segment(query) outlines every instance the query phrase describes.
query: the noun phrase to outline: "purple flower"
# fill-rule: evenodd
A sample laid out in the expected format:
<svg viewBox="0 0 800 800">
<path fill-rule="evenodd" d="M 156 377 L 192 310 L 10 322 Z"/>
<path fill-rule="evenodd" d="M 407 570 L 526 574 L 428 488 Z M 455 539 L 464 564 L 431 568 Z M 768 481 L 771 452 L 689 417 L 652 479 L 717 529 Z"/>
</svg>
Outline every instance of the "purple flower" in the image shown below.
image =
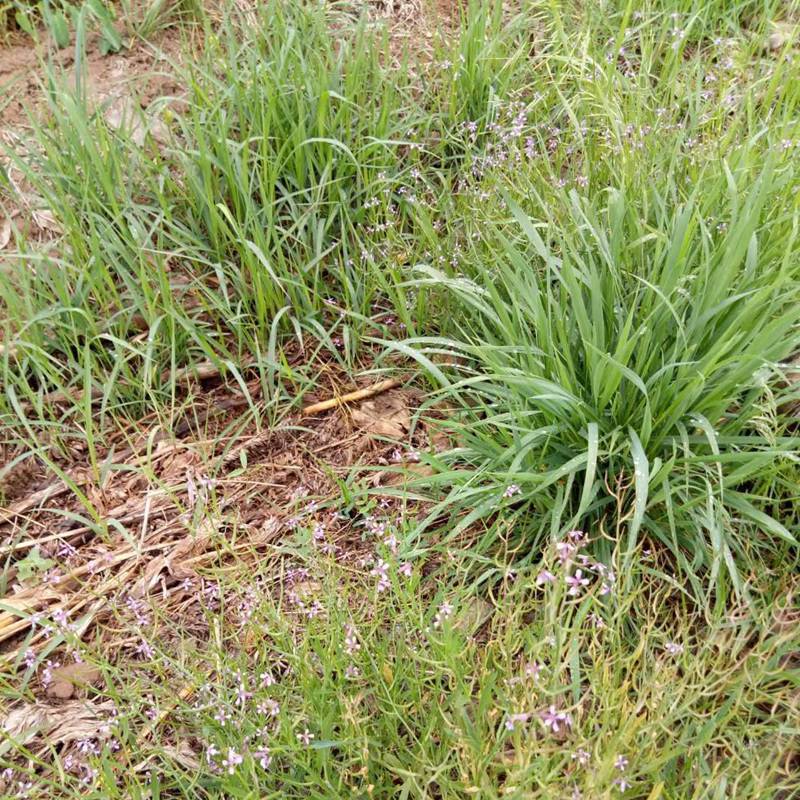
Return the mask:
<svg viewBox="0 0 800 800">
<path fill-rule="evenodd" d="M 259 677 L 261 687 L 268 687 L 272 686 L 276 682 L 270 671 L 264 671 Z"/>
<path fill-rule="evenodd" d="M 241 683 L 237 689 L 236 698 L 236 704 L 242 706 L 252 697 L 252 693 L 247 691 L 244 683 Z"/>
<path fill-rule="evenodd" d="M 229 747 L 227 756 L 221 762 L 223 767 L 226 768 L 230 775 L 234 774 L 235 768 L 243 762 L 243 756 L 235 751 L 232 747 Z"/>
<path fill-rule="evenodd" d="M 629 761 L 627 757 L 623 755 L 618 755 L 614 762 L 614 766 L 617 770 L 621 771 L 625 771 L 629 763 Z"/>
<path fill-rule="evenodd" d="M 260 703 L 257 707 L 257 711 L 261 714 L 268 716 L 276 717 L 280 711 L 280 706 L 278 702 L 271 698 L 270 698 Z"/>
<path fill-rule="evenodd" d="M 589 584 L 589 579 L 583 577 L 583 572 L 581 569 L 577 569 L 574 575 L 565 577 L 565 581 L 569 587 L 568 594 L 572 596 L 578 595 L 583 590 L 581 589 Z"/>
<path fill-rule="evenodd" d="M 230 714 L 225 708 L 221 708 L 215 713 L 214 718 L 223 728 L 228 720 L 232 719 Z"/>
<path fill-rule="evenodd" d="M 573 760 L 577 761 L 578 764 L 583 767 L 587 766 L 590 760 L 590 753 L 586 750 L 582 748 L 578 748 L 571 756 Z"/>
<path fill-rule="evenodd" d="M 558 733 L 562 728 L 571 727 L 572 723 L 570 715 L 566 713 L 556 711 L 555 706 L 550 704 L 549 709 L 540 713 L 540 720 L 545 728 L 551 729 L 553 733 Z"/>
<path fill-rule="evenodd" d="M 537 575 L 536 581 L 537 585 L 542 585 L 546 583 L 550 583 L 555 582 L 556 576 L 552 573 L 547 570 L 543 570 Z"/>
<path fill-rule="evenodd" d="M 530 713 L 516 713 L 508 716 L 504 723 L 506 730 L 511 731 L 515 730 L 516 724 L 522 724 L 527 723 L 530 717 Z"/>
<path fill-rule="evenodd" d="M 344 672 L 345 678 L 350 679 L 356 679 L 360 676 L 360 672 L 359 668 L 351 664 L 346 667 Z"/>
<path fill-rule="evenodd" d="M 681 654 L 684 650 L 684 646 L 678 643 L 672 642 L 667 642 L 665 646 L 665 650 L 669 655 L 674 656 Z"/>
<path fill-rule="evenodd" d="M 356 630 L 353 626 L 349 624 L 345 626 L 345 652 L 349 655 L 353 655 L 361 649 L 360 643 L 358 642 Z"/>
<path fill-rule="evenodd" d="M 503 491 L 503 496 L 506 498 L 510 498 L 517 494 L 521 491 L 519 486 L 516 484 L 511 484 Z"/>
<path fill-rule="evenodd" d="M 583 531 L 577 530 L 573 530 L 567 533 L 567 537 L 575 546 L 579 548 L 585 546 L 587 542 L 588 537 Z"/>
<path fill-rule="evenodd" d="M 310 733 L 308 728 L 304 728 L 306 729 L 301 733 L 296 734 L 297 740 L 305 746 L 309 746 L 314 738 L 315 738 L 314 734 Z"/>
<path fill-rule="evenodd" d="M 535 681 L 537 681 L 541 673 L 542 665 L 535 661 L 534 662 L 530 662 L 525 666 L 524 671 L 525 676 L 531 678 Z"/>
<path fill-rule="evenodd" d="M 441 627 L 443 622 L 452 615 L 454 608 L 448 601 L 444 601 L 440 606 L 434 618 L 434 628 L 438 628 Z"/>
<path fill-rule="evenodd" d="M 564 541 L 556 543 L 555 547 L 557 556 L 562 565 L 568 564 L 577 550 L 576 546 L 569 542 Z"/>
<path fill-rule="evenodd" d="M 398 567 L 398 573 L 409 579 L 412 575 L 412 566 L 410 562 L 405 562 Z"/>
<path fill-rule="evenodd" d="M 623 777 L 619 777 L 614 779 L 613 783 L 618 787 L 619 791 L 624 792 L 629 788 L 631 784 Z"/>
<path fill-rule="evenodd" d="M 261 767 L 265 770 L 269 768 L 271 761 L 271 757 L 270 753 L 269 748 L 265 746 L 261 749 L 253 753 L 253 757 L 258 760 Z"/>
</svg>

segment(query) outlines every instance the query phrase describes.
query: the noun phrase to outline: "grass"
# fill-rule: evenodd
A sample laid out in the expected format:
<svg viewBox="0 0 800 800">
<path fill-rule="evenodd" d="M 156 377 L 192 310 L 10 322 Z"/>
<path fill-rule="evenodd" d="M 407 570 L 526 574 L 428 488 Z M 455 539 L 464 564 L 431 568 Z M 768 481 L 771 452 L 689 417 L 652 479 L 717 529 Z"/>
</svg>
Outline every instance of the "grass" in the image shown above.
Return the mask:
<svg viewBox="0 0 800 800">
<path fill-rule="evenodd" d="M 192 59 L 172 66 L 186 95 L 157 101 L 117 126 L 87 100 L 80 56 L 70 80 L 45 64 L 50 115 L 31 119 L 24 146 L 10 149 L 0 203 L 10 209 L 21 184 L 58 226 L 48 235 L 17 216 L 0 267 L 0 439 L 4 501 L 0 633 L 7 649 L 0 685 L 8 722 L 0 746 L 0 789 L 69 797 L 492 797 L 788 798 L 798 796 L 797 459 L 798 197 L 798 4 L 774 2 L 532 2 L 512 8 L 477 3 L 423 45 L 402 49 L 394 32 L 347 4 L 264 3 L 251 15 L 195 9 Z M 404 424 L 405 443 L 374 443 L 342 461 L 353 438 L 342 411 L 315 423 L 296 413 L 306 401 L 340 393 L 357 378 L 391 375 L 422 400 Z M 63 666 L 79 659 L 91 666 L 65 706 L 47 695 Z M 66 488 L 20 512 L 19 475 L 32 474 L 31 485 Z M 213 423 L 203 392 L 232 415 Z M 41 710 L 52 707 L 74 727 L 57 726 Z"/>
</svg>

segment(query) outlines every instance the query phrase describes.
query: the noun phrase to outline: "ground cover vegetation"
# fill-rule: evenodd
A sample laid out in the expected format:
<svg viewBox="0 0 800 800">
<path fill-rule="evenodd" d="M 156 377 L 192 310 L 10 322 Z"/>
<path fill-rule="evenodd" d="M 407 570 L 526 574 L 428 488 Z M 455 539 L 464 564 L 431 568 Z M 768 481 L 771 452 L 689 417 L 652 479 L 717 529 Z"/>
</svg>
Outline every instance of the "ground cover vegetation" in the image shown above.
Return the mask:
<svg viewBox="0 0 800 800">
<path fill-rule="evenodd" d="M 800 647 L 798 589 L 800 214 L 800 9 L 795 2 L 696 0 L 366 5 L 272 1 L 148 6 L 43 5 L 15 26 L 33 30 L 42 75 L 27 117 L 4 130 L 0 182 L 0 788 L 1 796 L 129 798 L 790 798 L 800 796 Z M 124 88 L 98 94 L 97 61 L 144 50 L 158 55 L 159 93 L 118 69 Z"/>
</svg>

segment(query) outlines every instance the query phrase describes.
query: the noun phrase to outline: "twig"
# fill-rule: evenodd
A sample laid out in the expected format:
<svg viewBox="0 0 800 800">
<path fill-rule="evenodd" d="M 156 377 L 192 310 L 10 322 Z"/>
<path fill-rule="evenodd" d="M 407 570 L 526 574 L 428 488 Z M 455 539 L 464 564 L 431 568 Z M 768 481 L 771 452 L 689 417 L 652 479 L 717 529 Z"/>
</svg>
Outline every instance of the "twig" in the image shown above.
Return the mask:
<svg viewBox="0 0 800 800">
<path fill-rule="evenodd" d="M 307 406 L 302 412 L 302 416 L 310 416 L 318 414 L 333 408 L 353 402 L 372 397 L 402 385 L 399 379 L 387 379 L 365 388 Z"/>
</svg>

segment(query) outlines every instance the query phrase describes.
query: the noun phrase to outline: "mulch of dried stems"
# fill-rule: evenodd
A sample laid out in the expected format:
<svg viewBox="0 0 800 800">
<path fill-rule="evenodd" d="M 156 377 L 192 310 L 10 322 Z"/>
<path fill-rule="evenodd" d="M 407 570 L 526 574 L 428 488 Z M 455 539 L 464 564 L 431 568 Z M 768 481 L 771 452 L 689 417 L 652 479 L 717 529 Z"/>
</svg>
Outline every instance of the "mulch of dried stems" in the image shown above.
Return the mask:
<svg viewBox="0 0 800 800">
<path fill-rule="evenodd" d="M 218 378 L 205 378 L 203 403 L 168 433 L 159 428 L 153 436 L 156 419 L 143 419 L 136 430 L 125 433 L 129 444 L 99 455 L 99 461 L 111 460 L 100 483 L 88 465 L 76 463 L 64 468 L 71 484 L 90 501 L 98 520 L 83 525 L 88 512 L 74 489 L 61 479 L 13 489 L 19 498 L 0 511 L 0 557 L 8 563 L 6 595 L 0 599 L 0 663 L 19 664 L 24 650 L 39 652 L 49 643 L 47 628 L 31 622 L 63 614 L 71 621 L 81 619 L 81 635 L 98 634 L 110 653 L 131 642 L 131 628 L 124 624 L 124 602 L 131 597 L 155 603 L 166 619 L 183 621 L 189 630 L 202 619 L 197 590 L 187 590 L 183 581 L 201 582 L 204 570 L 234 565 L 261 573 L 283 558 L 278 551 L 298 520 L 307 527 L 324 519 L 327 533 L 345 559 L 364 555 L 363 529 L 346 518 L 330 522 L 340 491 L 337 481 L 359 470 L 371 485 L 396 478 L 397 454 L 431 447 L 431 432 L 425 424 L 411 422 L 421 396 L 415 388 L 398 386 L 354 405 L 344 405 L 316 416 L 289 415 L 273 430 L 256 430 L 241 390 L 225 386 Z M 57 562 L 57 568 L 30 581 L 19 581 L 15 564 L 34 548 Z M 354 387 L 329 364 L 320 375 L 317 399 L 339 396 Z M 247 385 L 251 398 L 259 398 L 259 384 L 256 378 Z M 41 482 L 41 468 L 19 467 Z M 213 488 L 204 489 L 204 478 L 213 477 Z M 365 378 L 360 385 L 368 386 L 374 379 Z"/>
</svg>

